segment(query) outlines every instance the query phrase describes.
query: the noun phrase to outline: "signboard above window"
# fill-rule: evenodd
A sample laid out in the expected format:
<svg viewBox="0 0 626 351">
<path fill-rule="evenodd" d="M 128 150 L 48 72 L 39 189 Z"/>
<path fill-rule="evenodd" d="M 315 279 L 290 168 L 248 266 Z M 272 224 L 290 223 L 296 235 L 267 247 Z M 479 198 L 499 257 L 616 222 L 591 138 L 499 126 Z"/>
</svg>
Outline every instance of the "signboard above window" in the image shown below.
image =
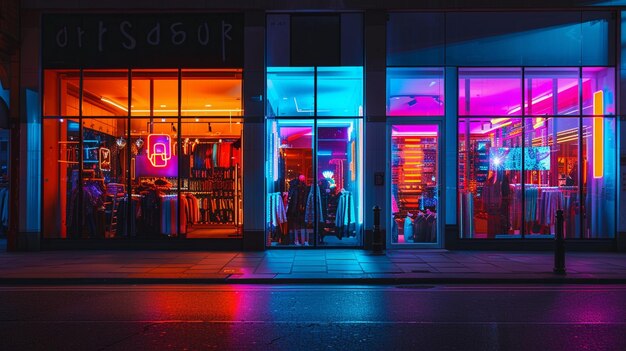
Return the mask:
<svg viewBox="0 0 626 351">
<path fill-rule="evenodd" d="M 223 68 L 243 68 L 243 16 L 239 14 L 169 14 L 55 14 L 43 15 L 42 26 L 43 68 L 111 68 L 140 67 L 144 68 L 161 67 L 179 67 L 198 68 L 202 67 Z"/>
</svg>

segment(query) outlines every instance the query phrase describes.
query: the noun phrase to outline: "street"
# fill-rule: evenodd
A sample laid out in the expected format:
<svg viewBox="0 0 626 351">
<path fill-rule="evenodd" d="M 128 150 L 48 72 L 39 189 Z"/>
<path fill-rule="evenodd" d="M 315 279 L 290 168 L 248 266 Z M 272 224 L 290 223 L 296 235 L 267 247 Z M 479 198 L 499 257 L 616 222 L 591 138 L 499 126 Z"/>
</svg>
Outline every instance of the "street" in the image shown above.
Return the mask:
<svg viewBox="0 0 626 351">
<path fill-rule="evenodd" d="M 405 286 L 265 285 L 94 285 L 86 286 L 0 286 L 0 350 L 140 350 L 144 349 L 201 350 L 211 349 L 226 350 L 423 350 L 451 349 L 468 350 L 626 350 L 626 286 L 610 285 L 557 285 L 539 286 L 517 285 L 409 285 Z"/>
</svg>

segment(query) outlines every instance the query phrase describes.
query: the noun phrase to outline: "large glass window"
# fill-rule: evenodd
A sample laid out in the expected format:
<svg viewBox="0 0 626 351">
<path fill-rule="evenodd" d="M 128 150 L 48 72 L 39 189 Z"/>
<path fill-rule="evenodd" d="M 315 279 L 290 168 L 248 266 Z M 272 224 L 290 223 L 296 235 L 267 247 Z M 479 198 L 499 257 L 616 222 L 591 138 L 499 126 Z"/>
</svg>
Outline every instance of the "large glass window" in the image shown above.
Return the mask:
<svg viewBox="0 0 626 351">
<path fill-rule="evenodd" d="M 529 116 L 575 115 L 579 115 L 579 68 L 528 68 L 524 70 L 525 83 L 525 115 Z"/>
<path fill-rule="evenodd" d="M 267 93 L 268 97 L 267 110 L 268 117 L 307 116 L 363 116 L 363 66 L 352 66 L 350 67 L 267 67 Z"/>
<path fill-rule="evenodd" d="M 458 185 L 460 201 L 460 216 L 459 220 L 462 238 L 499 238 L 519 236 L 521 223 L 520 204 L 517 200 L 512 200 L 515 196 L 513 192 L 517 185 L 521 184 L 522 120 L 518 118 L 465 118 L 459 120 L 459 181 Z"/>
<path fill-rule="evenodd" d="M 183 69 L 181 72 L 181 116 L 242 116 L 244 111 L 241 109 L 242 81 L 242 70 L 195 70 Z"/>
<path fill-rule="evenodd" d="M 313 163 L 314 137 L 314 120 L 268 120 L 267 126 L 266 163 L 267 199 L 266 218 L 267 242 L 268 246 L 283 245 L 314 245 L 314 230 L 316 212 L 312 198 L 317 193 L 309 191 L 315 186 L 315 175 Z"/>
<path fill-rule="evenodd" d="M 361 159 L 362 148 L 360 135 L 361 121 L 356 119 L 353 120 L 318 120 L 317 125 L 317 173 L 317 184 L 316 191 L 320 190 L 314 197 L 317 202 L 317 231 L 319 235 L 319 243 L 325 245 L 350 245 L 355 246 L 360 244 L 360 236 L 359 225 L 362 221 L 362 199 L 361 186 L 362 182 Z"/>
<path fill-rule="evenodd" d="M 596 115 L 615 115 L 615 72 L 614 68 L 600 67 L 586 67 L 582 69 L 582 87 L 583 115 L 587 116 Z M 602 105 L 598 99 L 599 94 L 602 94 L 600 98 Z"/>
<path fill-rule="evenodd" d="M 517 116 L 522 115 L 521 109 L 522 97 L 522 70 L 519 68 L 460 68 L 458 72 L 459 87 L 458 102 L 458 114 L 461 116 Z"/>
<path fill-rule="evenodd" d="M 240 237 L 242 192 L 241 181 L 242 164 L 241 149 L 242 120 L 241 87 L 241 70 L 218 70 L 138 69 L 123 70 L 45 71 L 43 138 L 44 162 L 43 221 L 45 238 L 168 238 L 177 237 L 200 238 L 227 238 Z"/>
<path fill-rule="evenodd" d="M 315 90 L 314 86 L 315 78 L 315 73 L 313 67 L 267 67 L 267 93 L 268 97 L 267 106 L 267 117 L 280 116 L 313 116 L 315 111 L 315 103 L 314 98 Z"/>
<path fill-rule="evenodd" d="M 582 125 L 583 134 L 582 141 L 582 152 L 580 161 L 583 166 L 581 171 L 582 199 L 580 212 L 583 218 L 581 234 L 583 238 L 612 238 L 615 234 L 616 217 L 615 219 L 617 174 L 616 167 L 616 119 L 609 117 L 590 117 L 583 118 Z"/>
<path fill-rule="evenodd" d="M 387 68 L 387 116 L 444 116 L 444 97 L 444 72 L 442 68 Z"/>
<path fill-rule="evenodd" d="M 128 90 L 128 70 L 83 70 L 82 99 L 82 116 L 128 116 L 129 107 Z"/>
<path fill-rule="evenodd" d="M 44 83 L 43 116 L 79 116 L 80 86 L 80 70 L 46 70 L 44 73 Z"/>
<path fill-rule="evenodd" d="M 353 67 L 318 67 L 317 72 L 317 116 L 363 116 L 363 66 L 355 66 Z"/>
<path fill-rule="evenodd" d="M 392 217 L 391 240 L 392 244 L 425 243 L 436 243 L 438 239 L 438 223 L 437 218 L 438 212 L 439 182 L 439 129 L 437 124 L 424 124 L 422 125 L 393 125 L 391 133 L 391 192 L 390 196 Z"/>
<path fill-rule="evenodd" d="M 473 118 L 463 117 L 459 119 L 459 197 L 461 238 L 552 238 L 555 232 L 555 216 L 558 208 L 564 211 L 564 231 L 567 238 L 609 238 L 615 235 L 616 152 L 615 110 L 614 69 L 603 67 L 568 68 L 524 68 L 524 109 L 507 105 L 506 112 L 489 118 L 477 116 Z M 460 81 L 466 84 L 468 94 L 459 97 L 459 112 L 464 106 L 476 106 L 472 100 L 481 101 L 483 95 L 472 93 L 472 84 L 467 85 L 467 70 L 459 69 Z M 479 81 L 494 69 L 488 69 L 481 73 L 469 68 Z M 503 96 L 509 89 L 505 87 L 502 91 L 495 90 L 490 94 Z M 520 113 L 524 116 L 514 119 L 507 116 Z M 483 114 L 488 115 L 494 110 L 486 109 Z"/>
<path fill-rule="evenodd" d="M 267 229 L 267 244 L 271 246 L 282 245 L 309 246 L 318 245 L 341 246 L 360 246 L 362 217 L 362 141 L 361 137 L 362 121 L 358 119 L 297 120 L 290 119 L 286 120 L 277 119 L 267 121 L 266 163 L 267 195 L 266 223 Z"/>
</svg>

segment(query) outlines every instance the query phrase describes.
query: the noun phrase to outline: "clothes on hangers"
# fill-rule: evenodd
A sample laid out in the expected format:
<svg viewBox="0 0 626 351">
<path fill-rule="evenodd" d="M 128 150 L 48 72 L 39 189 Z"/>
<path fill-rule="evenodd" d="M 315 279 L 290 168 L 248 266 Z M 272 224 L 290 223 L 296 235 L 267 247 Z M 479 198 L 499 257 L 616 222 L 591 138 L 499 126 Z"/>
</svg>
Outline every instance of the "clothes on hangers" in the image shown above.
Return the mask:
<svg viewBox="0 0 626 351">
<path fill-rule="evenodd" d="M 410 216 L 407 215 L 407 216 L 404 221 L 403 229 L 404 237 L 405 242 L 413 242 L 414 240 L 414 233 L 413 231 L 414 225 L 413 221 Z"/>
<path fill-rule="evenodd" d="M 322 209 L 322 200 L 321 196 L 320 187 L 315 185 L 311 185 L 308 193 L 305 212 L 305 220 L 307 224 L 313 224 L 315 219 L 315 212 L 316 208 L 319 217 L 317 222 L 322 222 L 324 221 Z M 313 205 L 315 200 L 316 206 Z"/>
<path fill-rule="evenodd" d="M 336 216 L 335 221 L 336 231 L 336 235 L 340 238 L 347 236 L 355 236 L 355 230 L 354 228 L 356 220 L 354 204 L 354 200 L 353 196 L 351 192 L 344 189 L 342 189 L 338 200 Z"/>
</svg>

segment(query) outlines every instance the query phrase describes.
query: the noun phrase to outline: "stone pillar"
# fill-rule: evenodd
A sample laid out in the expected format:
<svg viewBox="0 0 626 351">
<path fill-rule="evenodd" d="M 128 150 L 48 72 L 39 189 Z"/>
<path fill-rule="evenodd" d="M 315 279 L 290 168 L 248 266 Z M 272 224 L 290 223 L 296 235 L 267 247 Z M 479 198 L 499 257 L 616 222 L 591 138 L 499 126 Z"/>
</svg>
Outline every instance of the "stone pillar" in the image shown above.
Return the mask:
<svg viewBox="0 0 626 351">
<path fill-rule="evenodd" d="M 243 94 L 244 116 L 243 143 L 243 250 L 265 250 L 265 232 L 264 228 L 265 206 L 264 176 L 265 172 L 264 161 L 264 115 L 265 59 L 265 13 L 261 11 L 245 12 L 244 37 L 244 89 Z"/>
<path fill-rule="evenodd" d="M 365 110 L 366 123 L 365 127 L 364 154 L 364 190 L 365 194 L 364 223 L 365 230 L 364 235 L 364 248 L 369 249 L 372 243 L 373 207 L 377 204 L 381 209 L 381 230 L 385 239 L 387 225 L 390 215 L 386 191 L 390 176 L 387 161 L 386 114 L 386 29 L 387 15 L 386 11 L 366 11 L 365 16 Z M 375 185 L 375 176 L 378 172 L 384 174 L 385 181 L 384 185 Z"/>
</svg>

